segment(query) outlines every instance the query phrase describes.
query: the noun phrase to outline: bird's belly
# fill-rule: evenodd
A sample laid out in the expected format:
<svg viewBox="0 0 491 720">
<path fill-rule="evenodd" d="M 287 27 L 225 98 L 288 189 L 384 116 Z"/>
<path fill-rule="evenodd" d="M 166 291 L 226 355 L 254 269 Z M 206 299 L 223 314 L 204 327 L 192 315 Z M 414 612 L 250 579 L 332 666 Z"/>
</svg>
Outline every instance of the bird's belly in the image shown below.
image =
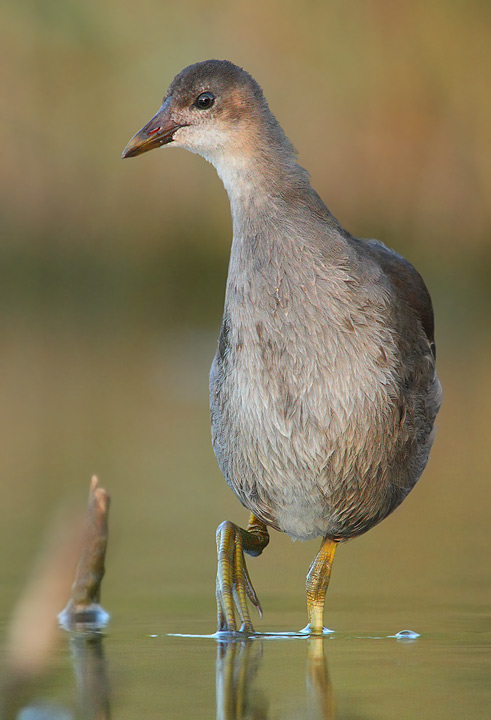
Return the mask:
<svg viewBox="0 0 491 720">
<path fill-rule="evenodd" d="M 250 352 L 231 358 L 230 351 L 226 361 L 217 352 L 210 378 L 212 429 L 214 450 L 225 478 L 245 506 L 266 523 L 296 538 L 309 539 L 319 535 L 346 538 L 361 534 L 382 519 L 399 504 L 415 483 L 425 466 L 431 443 L 429 432 L 426 441 L 415 443 L 413 425 L 407 406 L 402 410 L 390 374 L 363 357 L 347 363 L 338 356 L 329 367 L 319 358 L 311 355 L 308 361 L 299 354 L 271 370 Z M 400 422 L 403 411 L 405 423 Z"/>
<path fill-rule="evenodd" d="M 431 445 L 431 433 L 438 402 L 428 404 L 428 394 L 435 382 L 433 365 L 425 360 L 423 346 L 401 361 L 400 348 L 382 315 L 347 323 L 344 306 L 331 307 L 329 322 L 320 318 L 310 305 L 298 303 L 281 315 L 255 302 L 253 319 L 226 310 L 219 344 L 210 375 L 210 394 L 213 447 L 223 474 L 244 505 L 265 522 L 297 538 L 308 539 L 319 535 L 346 538 L 361 534 L 381 520 L 403 500 L 424 470 Z"/>
</svg>

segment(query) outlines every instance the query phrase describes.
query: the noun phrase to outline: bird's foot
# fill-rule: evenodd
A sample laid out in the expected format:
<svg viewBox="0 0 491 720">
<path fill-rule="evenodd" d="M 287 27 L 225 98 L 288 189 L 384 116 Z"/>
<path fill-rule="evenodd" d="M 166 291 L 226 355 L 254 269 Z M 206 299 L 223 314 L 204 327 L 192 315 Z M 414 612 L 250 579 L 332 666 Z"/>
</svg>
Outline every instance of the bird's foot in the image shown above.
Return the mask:
<svg viewBox="0 0 491 720">
<path fill-rule="evenodd" d="M 324 626 L 319 630 L 315 629 L 309 622 L 306 626 L 299 631 L 299 635 L 305 635 L 318 637 L 325 636 L 329 635 L 335 632 L 335 631 L 328 628 Z"/>
<path fill-rule="evenodd" d="M 260 554 L 269 541 L 266 526 L 251 515 L 248 529 L 244 530 L 230 521 L 223 522 L 218 528 L 216 537 L 217 541 L 218 564 L 216 590 L 218 627 L 218 633 L 253 633 L 254 629 L 250 618 L 247 597 L 256 608 L 262 618 L 262 608 L 249 576 L 244 556 L 244 551 L 254 555 Z M 236 615 L 240 618 L 241 625 L 238 631 Z"/>
</svg>

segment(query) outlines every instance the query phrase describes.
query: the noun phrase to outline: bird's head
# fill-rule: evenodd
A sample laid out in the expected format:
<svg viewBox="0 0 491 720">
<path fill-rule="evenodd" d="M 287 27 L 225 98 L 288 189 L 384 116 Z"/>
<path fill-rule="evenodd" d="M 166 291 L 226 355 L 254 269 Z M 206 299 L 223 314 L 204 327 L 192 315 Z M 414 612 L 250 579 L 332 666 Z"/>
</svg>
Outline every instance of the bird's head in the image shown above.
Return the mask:
<svg viewBox="0 0 491 720">
<path fill-rule="evenodd" d="M 208 60 L 187 67 L 176 76 L 164 97 L 160 109 L 142 129 L 130 140 L 123 153 L 123 158 L 132 157 L 162 146 L 170 144 L 201 154 L 213 163 L 217 155 L 233 152 L 239 148 L 248 151 L 247 145 L 257 143 L 259 134 L 269 127 L 279 126 L 270 112 L 260 86 L 246 71 L 228 61 Z"/>
</svg>

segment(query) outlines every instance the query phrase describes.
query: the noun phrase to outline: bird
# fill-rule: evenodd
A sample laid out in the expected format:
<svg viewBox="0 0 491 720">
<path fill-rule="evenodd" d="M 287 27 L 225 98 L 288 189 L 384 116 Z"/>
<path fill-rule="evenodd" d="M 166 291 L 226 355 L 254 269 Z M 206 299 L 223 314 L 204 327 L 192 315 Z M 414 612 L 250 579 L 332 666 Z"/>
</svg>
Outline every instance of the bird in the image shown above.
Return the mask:
<svg viewBox="0 0 491 720">
<path fill-rule="evenodd" d="M 321 539 L 321 546 L 308 571 L 306 583 L 308 634 L 324 634 L 324 604 L 337 544 L 361 535 L 387 517 L 414 487 L 426 466 L 434 437 L 434 424 L 441 402 L 441 388 L 435 369 L 434 319 L 431 298 L 422 277 L 409 261 L 377 240 L 356 238 L 343 228 L 311 185 L 309 173 L 297 162 L 297 152 L 270 109 L 260 85 L 247 71 L 227 60 L 210 59 L 187 66 L 172 81 L 156 114 L 133 136 L 123 152 L 123 159 L 137 156 L 157 147 L 174 146 L 199 154 L 214 166 L 229 196 L 233 231 L 222 323 L 209 381 L 212 443 L 221 473 L 250 515 L 246 529 L 226 520 L 217 528 L 217 632 L 222 634 L 255 633 L 247 600 L 263 615 L 243 554 L 259 556 L 268 544 L 270 528 L 300 540 Z"/>
</svg>

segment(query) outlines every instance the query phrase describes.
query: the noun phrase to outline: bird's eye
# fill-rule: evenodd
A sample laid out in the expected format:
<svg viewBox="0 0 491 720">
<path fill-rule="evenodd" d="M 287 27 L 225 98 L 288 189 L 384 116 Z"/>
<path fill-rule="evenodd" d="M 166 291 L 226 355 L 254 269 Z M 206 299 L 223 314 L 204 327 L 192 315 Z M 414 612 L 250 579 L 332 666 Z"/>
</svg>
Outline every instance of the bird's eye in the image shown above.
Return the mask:
<svg viewBox="0 0 491 720">
<path fill-rule="evenodd" d="M 213 104 L 215 100 L 214 96 L 211 92 L 207 91 L 199 95 L 195 102 L 196 107 L 202 110 L 210 108 Z"/>
</svg>

